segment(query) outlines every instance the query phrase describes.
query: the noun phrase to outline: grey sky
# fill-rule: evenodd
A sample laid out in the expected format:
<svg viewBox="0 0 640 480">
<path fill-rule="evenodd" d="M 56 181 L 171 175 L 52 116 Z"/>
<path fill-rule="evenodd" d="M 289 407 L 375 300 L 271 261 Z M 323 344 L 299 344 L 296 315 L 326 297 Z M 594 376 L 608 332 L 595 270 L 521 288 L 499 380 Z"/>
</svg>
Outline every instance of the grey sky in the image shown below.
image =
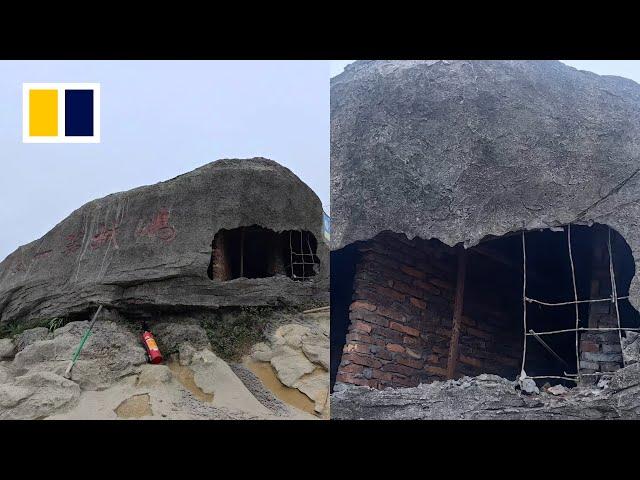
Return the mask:
<svg viewBox="0 0 640 480">
<path fill-rule="evenodd" d="M 219 158 L 267 157 L 287 166 L 318 194 L 327 213 L 329 209 L 329 68 L 328 61 L 210 61 L 206 62 L 130 61 L 0 61 L 0 225 L 0 261 L 19 246 L 39 238 L 74 210 L 90 200 L 112 193 L 168 179 Z M 101 82 L 101 144 L 22 144 L 22 82 Z"/>
</svg>

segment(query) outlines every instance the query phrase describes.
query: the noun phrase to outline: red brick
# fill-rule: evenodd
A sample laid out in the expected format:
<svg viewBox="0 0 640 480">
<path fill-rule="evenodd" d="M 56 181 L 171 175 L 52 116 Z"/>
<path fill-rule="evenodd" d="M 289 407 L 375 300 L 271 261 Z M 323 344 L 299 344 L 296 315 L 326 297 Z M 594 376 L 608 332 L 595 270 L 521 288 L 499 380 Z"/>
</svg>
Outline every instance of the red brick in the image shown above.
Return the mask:
<svg viewBox="0 0 640 480">
<path fill-rule="evenodd" d="M 424 364 L 424 362 L 404 357 L 397 356 L 399 357 L 396 358 L 396 362 L 402 365 L 410 367 L 418 370 L 422 368 Z"/>
<path fill-rule="evenodd" d="M 392 381 L 394 376 L 392 373 L 380 371 L 381 370 L 373 370 L 372 374 L 373 378 L 388 381 Z"/>
<path fill-rule="evenodd" d="M 415 337 L 406 336 L 404 337 L 403 338 L 403 344 L 409 345 L 416 346 L 420 345 L 421 343 L 420 339 Z"/>
<path fill-rule="evenodd" d="M 401 302 L 405 299 L 405 295 L 395 291 L 389 288 L 378 286 L 377 285 L 376 290 L 379 294 L 384 296 Z"/>
<path fill-rule="evenodd" d="M 374 345 L 378 345 L 378 341 L 369 335 L 368 335 L 355 332 L 346 334 L 346 343 L 356 342 Z"/>
<path fill-rule="evenodd" d="M 427 305 L 425 301 L 419 299 L 414 297 L 411 297 L 410 300 L 411 304 L 421 309 L 425 309 Z"/>
<path fill-rule="evenodd" d="M 386 349 L 393 352 L 404 353 L 405 351 L 404 347 L 403 347 L 400 345 L 391 343 L 386 345 Z"/>
<path fill-rule="evenodd" d="M 428 364 L 424 366 L 424 370 L 433 375 L 441 376 L 446 378 L 447 376 L 447 370 L 444 368 L 436 367 Z"/>
<path fill-rule="evenodd" d="M 422 296 L 421 290 L 417 288 L 402 282 L 395 281 L 393 287 L 395 291 L 399 292 L 404 293 L 411 296 L 418 296 L 416 297 Z"/>
<path fill-rule="evenodd" d="M 406 354 L 415 359 L 421 359 L 422 355 L 422 350 L 417 348 L 412 348 L 406 347 Z"/>
<path fill-rule="evenodd" d="M 597 343 L 584 340 L 580 342 L 580 351 L 591 352 L 598 352 L 599 350 L 599 346 Z"/>
<path fill-rule="evenodd" d="M 346 365 L 342 366 L 342 364 L 339 368 L 339 372 L 350 373 L 351 373 L 355 374 L 360 373 L 364 370 L 363 366 L 351 363 L 351 364 Z"/>
<path fill-rule="evenodd" d="M 436 364 L 438 363 L 440 358 L 439 356 L 435 354 L 432 354 L 427 357 L 427 362 L 432 364 Z"/>
<path fill-rule="evenodd" d="M 413 285 L 425 291 L 434 295 L 440 295 L 441 291 L 436 287 L 429 283 L 419 280 L 414 280 Z"/>
<path fill-rule="evenodd" d="M 364 309 L 365 310 L 372 311 L 376 310 L 376 306 L 370 303 L 357 300 L 359 301 L 354 301 L 350 306 L 350 310 Z"/>
<path fill-rule="evenodd" d="M 419 336 L 420 332 L 416 329 L 405 325 L 400 324 L 396 322 L 391 322 L 389 328 L 405 333 L 408 335 L 415 336 L 415 337 Z"/>
<path fill-rule="evenodd" d="M 352 328 L 355 330 L 361 331 L 362 332 L 369 333 L 373 330 L 371 325 L 361 321 L 357 320 L 352 324 Z"/>
<path fill-rule="evenodd" d="M 347 373 L 337 373 L 336 380 L 340 382 L 352 384 L 361 386 L 365 386 L 374 387 L 378 383 L 374 380 L 369 380 Z"/>
<path fill-rule="evenodd" d="M 351 362 L 361 365 L 374 368 L 379 368 L 383 365 L 381 362 L 370 356 L 361 355 L 356 353 L 345 353 L 342 358 Z"/>
<path fill-rule="evenodd" d="M 359 320 L 376 325 L 379 325 L 385 327 L 389 326 L 389 319 L 378 314 L 373 312 L 359 310 L 351 312 L 350 317 L 352 319 Z"/>
<path fill-rule="evenodd" d="M 404 265 L 399 269 L 404 272 L 411 276 L 419 279 L 423 279 L 427 277 L 426 276 L 424 272 L 408 266 Z"/>
<path fill-rule="evenodd" d="M 369 353 L 369 346 L 365 344 L 351 343 L 350 344 L 346 344 L 343 349 L 343 352 L 347 353 L 352 352 L 367 354 Z"/>
<path fill-rule="evenodd" d="M 398 364 L 394 363 L 387 363 L 382 368 L 383 371 L 397 373 L 409 376 L 416 374 L 417 370 L 413 368 Z"/>
<path fill-rule="evenodd" d="M 403 321 L 406 320 L 406 316 L 399 312 L 391 308 L 388 308 L 383 306 L 379 306 L 378 309 L 378 313 L 381 315 L 391 319 L 399 321 Z"/>
</svg>

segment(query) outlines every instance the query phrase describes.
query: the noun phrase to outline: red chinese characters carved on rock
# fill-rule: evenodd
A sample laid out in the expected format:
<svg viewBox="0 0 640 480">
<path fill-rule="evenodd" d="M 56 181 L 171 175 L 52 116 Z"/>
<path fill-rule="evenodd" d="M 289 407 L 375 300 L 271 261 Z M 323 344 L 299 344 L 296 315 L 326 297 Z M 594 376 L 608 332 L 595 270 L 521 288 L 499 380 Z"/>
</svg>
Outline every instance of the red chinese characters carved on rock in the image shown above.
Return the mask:
<svg viewBox="0 0 640 480">
<path fill-rule="evenodd" d="M 114 246 L 115 250 L 119 248 L 117 241 L 116 235 L 119 228 L 119 225 L 112 225 L 110 228 L 103 224 L 99 229 L 97 233 L 92 237 L 90 244 L 90 248 L 94 250 L 98 249 L 107 244 L 113 241 Z"/>
<path fill-rule="evenodd" d="M 151 238 L 155 237 L 167 243 L 171 242 L 176 237 L 177 233 L 174 227 L 169 224 L 170 213 L 168 209 L 162 207 L 155 215 L 152 220 L 136 230 L 136 236 L 147 236 Z"/>
<path fill-rule="evenodd" d="M 77 252 L 81 248 L 82 244 L 82 240 L 85 232 L 82 229 L 81 231 L 67 235 L 65 244 L 64 253 L 68 255 Z"/>
</svg>

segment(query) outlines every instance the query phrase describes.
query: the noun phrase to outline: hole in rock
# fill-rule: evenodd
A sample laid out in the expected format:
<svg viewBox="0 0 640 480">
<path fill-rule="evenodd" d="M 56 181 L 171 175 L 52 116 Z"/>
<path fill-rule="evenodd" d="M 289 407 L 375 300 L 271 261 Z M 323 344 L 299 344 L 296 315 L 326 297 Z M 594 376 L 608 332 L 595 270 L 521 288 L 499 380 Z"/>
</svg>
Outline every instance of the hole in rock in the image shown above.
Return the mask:
<svg viewBox="0 0 640 480">
<path fill-rule="evenodd" d="M 437 240 L 407 239 L 405 235 L 383 232 L 370 240 L 353 244 L 332 254 L 332 274 L 332 345 L 341 350 L 332 353 L 332 380 L 377 388 L 412 386 L 431 381 L 490 373 L 511 379 L 518 377 L 522 365 L 524 336 L 523 305 L 523 253 L 521 232 L 487 240 L 467 250 L 459 246 L 452 248 Z M 605 225 L 591 226 L 571 225 L 571 242 L 575 279 L 575 293 L 568 244 L 568 227 L 525 232 L 526 272 L 527 344 L 525 370 L 528 376 L 573 377 L 580 371 L 583 382 L 621 367 L 622 360 L 615 303 L 612 299 L 609 253 L 609 237 L 611 247 L 621 327 L 638 328 L 640 317 L 627 298 L 635 267 L 630 248 L 620 234 Z M 537 380 L 538 385 L 564 383 L 567 387 L 576 385 L 570 380 L 550 378 Z M 555 305 L 573 301 L 578 294 L 578 334 L 576 339 L 576 304 Z"/>
<path fill-rule="evenodd" d="M 254 225 L 227 230 L 223 229 L 217 232 L 213 239 L 211 260 L 207 272 L 210 279 L 214 280 L 226 281 L 238 278 L 264 278 L 279 275 L 286 275 L 295 280 L 306 280 L 315 275 L 320 262 L 316 254 L 317 248 L 317 241 L 311 232 L 290 230 L 284 231 L 280 233 Z"/>
</svg>

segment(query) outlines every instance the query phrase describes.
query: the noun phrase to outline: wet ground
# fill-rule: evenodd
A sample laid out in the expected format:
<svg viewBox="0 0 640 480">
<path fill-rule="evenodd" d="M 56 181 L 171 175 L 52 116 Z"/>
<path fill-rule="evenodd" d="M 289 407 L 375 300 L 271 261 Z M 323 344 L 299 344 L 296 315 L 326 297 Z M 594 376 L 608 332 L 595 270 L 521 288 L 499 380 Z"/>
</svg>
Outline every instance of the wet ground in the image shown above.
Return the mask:
<svg viewBox="0 0 640 480">
<path fill-rule="evenodd" d="M 260 362 L 252 360 L 248 357 L 244 357 L 242 364 L 246 367 L 259 378 L 263 385 L 279 399 L 287 404 L 312 415 L 317 415 L 314 409 L 315 404 L 305 395 L 296 389 L 288 387 L 281 383 L 277 377 L 276 373 L 270 363 L 266 362 Z"/>
</svg>

